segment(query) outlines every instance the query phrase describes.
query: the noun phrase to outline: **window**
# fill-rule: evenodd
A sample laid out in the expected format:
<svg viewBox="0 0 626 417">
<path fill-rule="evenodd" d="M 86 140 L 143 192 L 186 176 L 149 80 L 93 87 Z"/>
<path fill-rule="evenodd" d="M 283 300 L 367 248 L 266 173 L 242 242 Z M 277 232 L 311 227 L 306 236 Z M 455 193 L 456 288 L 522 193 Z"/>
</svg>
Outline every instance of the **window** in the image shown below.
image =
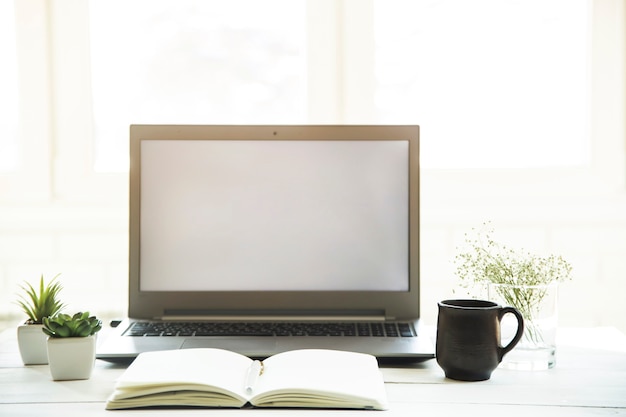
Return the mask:
<svg viewBox="0 0 626 417">
<path fill-rule="evenodd" d="M 90 22 L 93 98 L 95 119 L 95 167 L 97 171 L 123 171 L 127 169 L 128 128 L 129 124 L 206 124 L 293 123 L 304 120 L 306 107 L 305 52 L 305 10 L 303 1 L 285 0 L 262 1 L 252 0 L 221 1 L 187 0 L 173 2 L 169 0 L 151 0 L 131 1 L 118 0 L 105 2 L 95 1 L 90 2 Z M 115 30 L 111 31 L 111 22 L 115 22 Z"/>
<path fill-rule="evenodd" d="M 327 26 L 327 32 L 333 33 L 333 22 L 340 26 L 334 40 L 340 57 L 334 70 L 350 97 L 344 100 L 352 108 L 337 111 L 365 123 L 417 123 L 423 127 L 424 166 L 439 168 L 497 168 L 583 165 L 589 163 L 588 92 L 588 13 L 586 0 L 537 0 L 525 2 L 491 0 L 465 1 L 378 0 L 355 2 L 336 2 L 335 9 L 314 2 L 309 5 L 310 14 L 325 12 L 326 18 L 313 23 Z M 305 8 L 303 1 L 249 1 L 221 2 L 190 0 L 175 3 L 166 1 L 124 1 L 124 14 L 119 13 L 122 2 L 90 2 L 92 75 L 95 112 L 96 170 L 124 170 L 128 124 L 138 123 L 290 123 L 306 121 L 305 35 L 309 35 L 309 45 L 323 41 L 322 31 L 306 30 Z M 322 63 L 308 62 L 308 72 L 324 71 Z M 358 113 L 364 101 L 372 109 Z M 116 21 L 116 32 L 109 31 L 111 22 Z M 350 117 L 338 118 L 340 122 L 351 122 Z"/>
<path fill-rule="evenodd" d="M 438 168 L 523 168 L 553 166 L 575 166 L 589 163 L 589 135 L 587 110 L 588 94 L 588 13 L 586 0 L 534 0 L 528 1 L 474 0 L 419 1 L 409 0 L 376 0 L 375 5 L 375 63 L 376 77 L 375 106 L 380 122 L 416 122 L 423 127 L 423 166 Z"/>
</svg>

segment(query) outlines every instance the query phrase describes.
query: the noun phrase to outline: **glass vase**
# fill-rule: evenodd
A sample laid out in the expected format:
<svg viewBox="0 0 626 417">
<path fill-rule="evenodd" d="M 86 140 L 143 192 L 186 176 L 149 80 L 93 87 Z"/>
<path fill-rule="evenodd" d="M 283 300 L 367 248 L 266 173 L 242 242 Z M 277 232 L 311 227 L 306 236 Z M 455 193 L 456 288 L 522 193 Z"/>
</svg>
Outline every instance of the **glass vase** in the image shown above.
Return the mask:
<svg viewBox="0 0 626 417">
<path fill-rule="evenodd" d="M 505 306 L 512 306 L 519 310 L 524 318 L 524 330 L 523 337 L 513 350 L 506 355 L 500 365 L 501 368 L 524 370 L 544 370 L 552 368 L 556 365 L 556 334 L 558 318 L 558 282 L 545 285 L 523 285 L 489 284 L 489 299 Z M 516 327 L 515 320 L 505 316 L 502 322 L 502 343 L 513 337 Z"/>
</svg>

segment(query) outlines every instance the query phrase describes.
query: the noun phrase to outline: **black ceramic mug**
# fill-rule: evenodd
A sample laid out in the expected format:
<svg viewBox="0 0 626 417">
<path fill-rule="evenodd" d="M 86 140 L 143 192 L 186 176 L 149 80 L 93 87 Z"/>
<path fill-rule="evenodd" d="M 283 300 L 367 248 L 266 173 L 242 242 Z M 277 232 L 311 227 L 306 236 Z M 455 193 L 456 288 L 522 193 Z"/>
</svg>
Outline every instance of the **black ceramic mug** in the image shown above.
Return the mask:
<svg viewBox="0 0 626 417">
<path fill-rule="evenodd" d="M 491 301 L 467 299 L 447 300 L 439 302 L 438 320 L 436 342 L 436 360 L 440 367 L 444 370 L 446 377 L 457 380 L 472 381 L 487 380 L 502 360 L 503 356 L 517 344 L 522 336 L 524 326 L 523 318 L 519 311 L 512 307 L 503 307 Z M 517 333 L 504 348 L 501 344 L 500 324 L 503 316 L 508 313 L 514 314 L 518 323 Z"/>
</svg>

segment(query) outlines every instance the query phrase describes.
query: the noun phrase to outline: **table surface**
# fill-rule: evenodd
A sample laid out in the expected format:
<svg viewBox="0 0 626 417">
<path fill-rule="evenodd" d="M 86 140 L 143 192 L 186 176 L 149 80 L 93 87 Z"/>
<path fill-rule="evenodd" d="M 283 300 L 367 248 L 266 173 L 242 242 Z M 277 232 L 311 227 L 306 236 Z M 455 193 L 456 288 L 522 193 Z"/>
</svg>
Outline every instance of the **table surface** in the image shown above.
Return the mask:
<svg viewBox="0 0 626 417">
<path fill-rule="evenodd" d="M 577 329 L 559 329 L 556 368 L 544 371 L 520 371 L 496 369 L 490 380 L 479 382 L 463 382 L 447 379 L 434 359 L 412 364 L 388 365 L 382 367 L 390 408 L 382 413 L 389 416 L 463 415 L 550 416 L 626 415 L 626 336 L 613 327 Z M 353 416 L 381 412 L 354 410 L 276 409 L 153 409 L 108 411 L 104 409 L 106 400 L 111 393 L 116 380 L 126 366 L 97 360 L 91 379 L 81 381 L 52 381 L 47 365 L 24 366 L 19 356 L 14 328 L 0 333 L 0 416 L 29 416 L 38 415 L 71 417 L 76 416 L 193 416 L 197 415 L 232 416 L 238 414 L 251 417 L 256 414 L 285 416 L 302 415 L 310 416 L 329 415 Z"/>
</svg>

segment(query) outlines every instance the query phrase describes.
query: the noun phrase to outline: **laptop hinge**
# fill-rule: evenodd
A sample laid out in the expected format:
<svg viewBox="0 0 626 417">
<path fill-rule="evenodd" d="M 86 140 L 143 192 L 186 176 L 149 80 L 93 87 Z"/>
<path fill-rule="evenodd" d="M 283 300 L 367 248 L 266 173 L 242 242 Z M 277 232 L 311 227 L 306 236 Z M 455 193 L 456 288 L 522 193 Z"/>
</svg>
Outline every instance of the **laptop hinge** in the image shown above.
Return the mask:
<svg viewBox="0 0 626 417">
<path fill-rule="evenodd" d="M 329 322 L 350 321 L 360 321 L 367 322 L 386 321 L 385 317 L 377 316 L 290 316 L 265 316 L 225 315 L 165 315 L 154 319 L 166 321 L 248 321 L 270 321 L 274 322 L 279 321 L 325 321 Z"/>
<path fill-rule="evenodd" d="M 384 310 L 323 310 L 319 311 L 311 310 L 299 310 L 293 309 L 277 311 L 269 309 L 255 310 L 213 310 L 191 309 L 187 310 L 181 309 L 168 309 L 163 311 L 163 316 L 158 318 L 159 320 L 180 321 L 269 321 L 275 322 L 280 321 L 368 321 L 368 322 L 377 321 L 383 322 L 389 319 L 385 314 Z"/>
</svg>

